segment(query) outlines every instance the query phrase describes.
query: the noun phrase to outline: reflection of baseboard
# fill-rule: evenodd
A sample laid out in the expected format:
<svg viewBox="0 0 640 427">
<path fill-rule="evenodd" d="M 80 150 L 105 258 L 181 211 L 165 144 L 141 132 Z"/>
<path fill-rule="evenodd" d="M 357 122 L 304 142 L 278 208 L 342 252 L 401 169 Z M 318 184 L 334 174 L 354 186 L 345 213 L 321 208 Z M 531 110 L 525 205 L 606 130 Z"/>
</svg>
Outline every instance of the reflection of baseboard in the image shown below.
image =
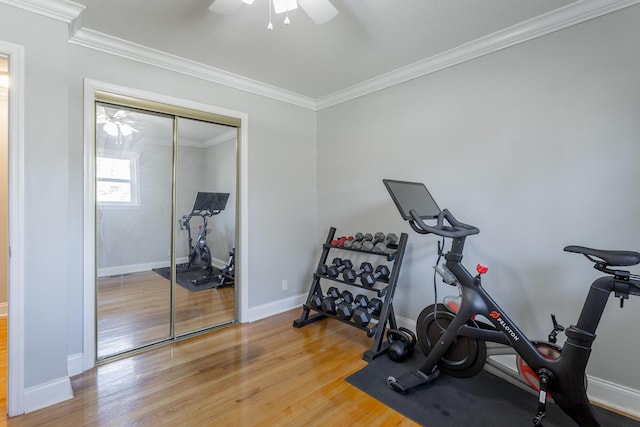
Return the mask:
<svg viewBox="0 0 640 427">
<path fill-rule="evenodd" d="M 169 267 L 170 263 L 166 261 L 159 261 L 150 263 L 138 264 L 124 265 L 111 267 L 101 268 L 98 269 L 98 277 L 104 277 L 134 273 L 152 270 L 156 268 L 164 268 Z M 213 259 L 211 264 L 216 268 L 220 269 L 226 266 L 227 260 Z M 188 262 L 188 257 L 176 258 L 176 264 L 183 264 Z"/>
<path fill-rule="evenodd" d="M 98 268 L 98 277 L 105 277 L 112 276 L 135 273 L 145 271 L 149 271 L 155 268 L 161 268 L 170 266 L 169 262 L 163 261 L 159 262 L 140 264 L 135 264 L 118 266 L 103 268 Z"/>
<path fill-rule="evenodd" d="M 8 303 L 6 302 L 2 303 L 0 303 L 0 317 L 6 317 L 8 314 Z"/>
</svg>

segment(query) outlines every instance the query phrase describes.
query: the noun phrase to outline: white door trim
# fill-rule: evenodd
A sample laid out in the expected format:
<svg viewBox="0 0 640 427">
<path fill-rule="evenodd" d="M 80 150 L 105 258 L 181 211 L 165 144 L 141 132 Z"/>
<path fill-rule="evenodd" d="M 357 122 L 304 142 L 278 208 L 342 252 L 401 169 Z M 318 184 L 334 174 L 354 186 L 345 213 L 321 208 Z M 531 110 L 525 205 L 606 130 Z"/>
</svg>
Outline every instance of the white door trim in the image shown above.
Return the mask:
<svg viewBox="0 0 640 427">
<path fill-rule="evenodd" d="M 23 46 L 0 41 L 0 53 L 9 57 L 9 75 L 10 79 L 9 102 L 9 133 L 8 137 L 9 155 L 8 161 L 9 195 L 8 205 L 9 213 L 9 246 L 8 321 L 7 412 L 9 416 L 24 414 L 24 340 L 25 336 L 24 321 L 24 275 L 25 269 L 24 238 L 25 234 L 24 225 L 24 133 L 25 99 L 24 95 L 25 69 L 25 51 Z"/>
</svg>

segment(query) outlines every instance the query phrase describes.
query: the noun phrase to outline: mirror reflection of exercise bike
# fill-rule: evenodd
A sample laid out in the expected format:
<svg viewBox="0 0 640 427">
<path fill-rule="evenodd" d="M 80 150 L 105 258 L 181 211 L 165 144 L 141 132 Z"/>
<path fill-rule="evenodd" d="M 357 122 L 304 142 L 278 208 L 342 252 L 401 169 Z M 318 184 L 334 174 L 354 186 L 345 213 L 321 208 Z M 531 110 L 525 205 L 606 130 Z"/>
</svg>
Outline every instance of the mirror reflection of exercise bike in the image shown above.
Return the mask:
<svg viewBox="0 0 640 427">
<path fill-rule="evenodd" d="M 565 251 L 584 255 L 604 276 L 592 283 L 577 324 L 565 328 L 557 324 L 552 314 L 553 328 L 548 341 L 530 341 L 497 304 L 482 286 L 481 277 L 488 269 L 479 263 L 474 276 L 461 264 L 466 237 L 480 233 L 477 227 L 459 222 L 448 210 L 440 210 L 423 183 L 383 180 L 403 219 L 407 220 L 413 230 L 420 234 L 431 234 L 452 239 L 451 248 L 445 253 L 443 246 L 439 245 L 438 260 L 444 255 L 445 265 L 434 267 L 445 283 L 458 288 L 461 303 L 457 307 L 436 303 L 425 308 L 418 317 L 416 332 L 419 347 L 427 358 L 418 370 L 410 371 L 396 377 L 392 376 L 387 379 L 388 386 L 395 391 L 404 393 L 415 387 L 434 381 L 441 372 L 457 377 L 470 377 L 477 374 L 485 364 L 489 349 L 488 344 L 498 345 L 517 354 L 518 366 L 523 382 L 536 389 L 538 396 L 538 408 L 533 420 L 533 426 L 541 426 L 546 413 L 546 400 L 551 394 L 556 404 L 580 426 L 601 426 L 593 412 L 585 390 L 585 372 L 596 330 L 610 294 L 620 298 L 620 307 L 630 295 L 640 296 L 640 276 L 620 267 L 640 265 L 640 253 L 631 251 L 601 250 L 578 246 L 566 246 Z M 565 332 L 566 340 L 562 348 L 555 343 L 557 332 Z"/>
<path fill-rule="evenodd" d="M 212 252 L 207 243 L 207 229 L 208 223 L 207 218 L 220 214 L 225 209 L 229 197 L 229 193 L 198 192 L 194 204 L 192 211 L 188 214 L 182 216 L 178 221 L 181 230 L 187 230 L 189 252 L 187 264 L 183 266 L 179 271 L 187 271 L 199 264 L 199 268 L 205 273 L 201 279 L 195 279 L 191 281 L 194 285 L 199 285 L 208 283 L 214 280 L 219 280 L 222 285 L 229 286 L 228 281 L 223 281 L 219 274 L 214 274 L 214 269 L 212 263 Z M 202 224 L 198 225 L 198 234 L 194 243 L 191 232 L 191 226 L 190 221 L 195 216 L 200 216 L 202 219 Z M 225 269 L 229 268 L 228 264 Z"/>
</svg>

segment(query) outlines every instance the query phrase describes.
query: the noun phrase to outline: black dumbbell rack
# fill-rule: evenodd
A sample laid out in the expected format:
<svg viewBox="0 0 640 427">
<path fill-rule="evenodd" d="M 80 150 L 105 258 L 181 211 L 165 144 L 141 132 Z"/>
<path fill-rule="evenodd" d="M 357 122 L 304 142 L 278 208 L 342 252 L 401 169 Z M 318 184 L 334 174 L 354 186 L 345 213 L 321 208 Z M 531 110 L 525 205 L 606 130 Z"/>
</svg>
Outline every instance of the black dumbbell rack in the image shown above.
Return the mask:
<svg viewBox="0 0 640 427">
<path fill-rule="evenodd" d="M 332 318 L 365 331 L 369 337 L 373 337 L 372 347 L 363 354 L 363 360 L 370 361 L 387 352 L 388 346 L 384 339 L 386 327 L 397 329 L 397 325 L 392 303 L 397 283 L 400 268 L 406 247 L 408 236 L 405 232 L 401 234 L 397 244 L 388 246 L 387 251 L 381 252 L 374 250 L 370 251 L 362 249 L 347 248 L 340 246 L 335 246 L 331 244 L 335 237 L 336 228 L 331 227 L 329 232 L 318 264 L 313 276 L 312 284 L 305 304 L 303 304 L 301 317 L 293 322 L 293 326 L 300 328 L 316 321 L 327 318 Z M 309 304 L 312 297 L 316 295 L 323 297 L 321 282 L 323 280 L 335 282 L 362 289 L 370 293 L 375 293 L 383 302 L 379 315 L 371 317 L 378 321 L 372 325 L 372 321 L 367 326 L 361 326 L 350 320 L 343 319 L 334 314 L 325 312 L 320 307 L 316 308 Z M 329 254 L 333 250 L 346 251 L 366 254 L 378 257 L 384 257 L 388 261 L 393 263 L 388 279 L 379 279 L 372 288 L 364 286 L 359 283 L 344 281 L 340 277 L 332 278 L 318 274 L 320 267 L 326 265 Z M 311 315 L 311 311 L 317 312 Z"/>
</svg>

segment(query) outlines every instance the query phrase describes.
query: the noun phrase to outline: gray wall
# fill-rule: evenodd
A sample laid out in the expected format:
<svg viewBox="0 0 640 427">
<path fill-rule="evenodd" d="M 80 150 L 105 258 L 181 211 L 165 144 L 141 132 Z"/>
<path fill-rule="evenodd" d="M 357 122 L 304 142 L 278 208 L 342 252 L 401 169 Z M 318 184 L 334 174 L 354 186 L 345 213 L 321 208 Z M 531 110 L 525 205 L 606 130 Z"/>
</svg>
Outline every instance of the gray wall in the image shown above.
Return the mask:
<svg viewBox="0 0 640 427">
<path fill-rule="evenodd" d="M 639 37 L 640 5 L 622 11 L 318 112 L 318 232 L 323 234 L 330 225 L 338 226 L 338 233 L 379 230 L 409 233 L 409 245 L 394 303 L 397 315 L 415 320 L 421 308 L 433 301 L 432 271 L 437 238 L 417 235 L 402 221 L 381 182 L 383 178 L 424 181 L 442 208 L 449 208 L 460 220 L 479 226 L 481 234 L 468 239 L 465 262 L 471 270 L 479 261 L 490 266 L 484 285 L 527 335 L 542 339 L 550 332 L 552 312 L 567 326 L 576 320 L 590 284 L 598 274 L 583 257 L 562 252 L 565 245 L 576 244 L 602 248 L 640 250 L 640 200 L 638 196 L 640 147 L 640 51 L 637 44 Z M 639 301 L 631 300 L 623 311 L 617 308 L 618 300 L 612 300 L 604 315 L 588 371 L 591 375 L 640 390 L 640 372 L 637 368 L 637 330 L 628 326 L 640 323 Z M 453 289 L 442 284 L 440 297 Z"/>
<path fill-rule="evenodd" d="M 70 243 L 69 200 L 69 85 L 68 26 L 59 22 L 0 4 L 0 40 L 25 46 L 24 163 L 25 252 L 24 298 L 25 302 L 24 343 L 24 361 L 25 383 L 27 387 L 67 376 L 67 326 L 70 307 L 67 284 L 71 275 L 69 269 L 76 268 L 81 273 L 81 259 L 69 257 Z"/>
</svg>

